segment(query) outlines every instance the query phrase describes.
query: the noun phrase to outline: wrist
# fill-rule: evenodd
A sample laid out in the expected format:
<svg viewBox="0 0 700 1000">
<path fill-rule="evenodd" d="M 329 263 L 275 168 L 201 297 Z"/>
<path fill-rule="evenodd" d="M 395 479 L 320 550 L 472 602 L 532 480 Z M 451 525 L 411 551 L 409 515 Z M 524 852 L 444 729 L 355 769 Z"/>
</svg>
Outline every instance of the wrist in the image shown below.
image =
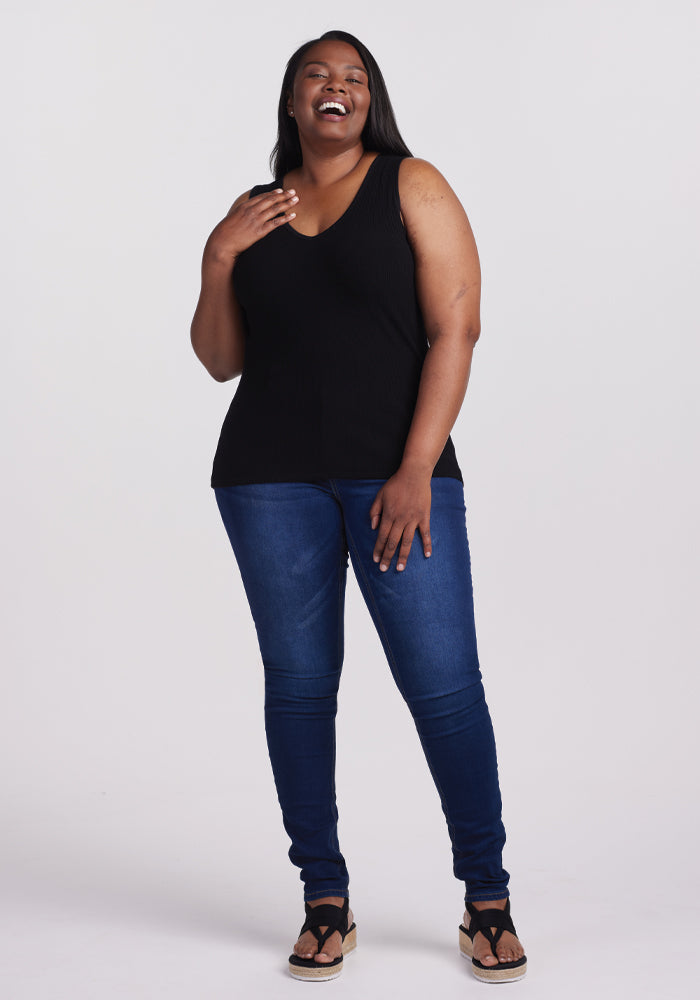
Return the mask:
<svg viewBox="0 0 700 1000">
<path fill-rule="evenodd" d="M 420 456 L 404 455 L 400 466 L 400 470 L 413 476 L 420 477 L 431 478 L 435 463 L 428 460 Z"/>
</svg>

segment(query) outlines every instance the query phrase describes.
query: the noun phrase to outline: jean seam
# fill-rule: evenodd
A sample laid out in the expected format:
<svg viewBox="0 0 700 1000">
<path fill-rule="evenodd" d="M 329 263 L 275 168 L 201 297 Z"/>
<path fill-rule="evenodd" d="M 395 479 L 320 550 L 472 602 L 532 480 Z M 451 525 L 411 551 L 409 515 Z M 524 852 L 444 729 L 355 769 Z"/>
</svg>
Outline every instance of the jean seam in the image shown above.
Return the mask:
<svg viewBox="0 0 700 1000">
<path fill-rule="evenodd" d="M 338 570 L 338 640 L 337 655 L 338 671 L 342 671 L 342 664 L 344 649 L 343 634 L 344 630 L 343 625 L 344 614 L 343 597 L 343 574 L 345 555 L 344 548 L 341 542 L 340 556 Z"/>
<path fill-rule="evenodd" d="M 344 552 L 341 544 L 338 568 L 338 629 L 337 636 L 338 640 L 337 653 L 338 690 L 340 683 L 340 676 L 342 672 L 342 665 L 344 646 L 342 639 L 344 630 L 343 585 L 343 572 Z M 337 722 L 334 722 L 332 771 L 333 775 L 333 792 L 334 810 L 336 814 L 336 838 L 338 842 L 338 848 L 341 855 L 338 831 L 337 827 L 338 819 L 336 777 L 337 755 L 337 739 L 336 732 Z"/>
</svg>

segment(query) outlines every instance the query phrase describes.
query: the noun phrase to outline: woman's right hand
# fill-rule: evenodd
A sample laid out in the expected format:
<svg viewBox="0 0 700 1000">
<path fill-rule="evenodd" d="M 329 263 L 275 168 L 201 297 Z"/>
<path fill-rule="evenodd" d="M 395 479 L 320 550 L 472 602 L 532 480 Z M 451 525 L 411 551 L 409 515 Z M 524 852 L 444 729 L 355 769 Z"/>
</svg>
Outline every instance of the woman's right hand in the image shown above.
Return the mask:
<svg viewBox="0 0 700 1000">
<path fill-rule="evenodd" d="M 224 219 L 214 228 L 205 245 L 204 257 L 218 263 L 224 263 L 233 267 L 236 259 L 242 252 L 277 227 L 286 223 L 295 217 L 296 213 L 290 211 L 291 207 L 299 200 L 293 189 L 285 190 L 277 189 L 271 192 L 263 193 L 250 198 L 245 194 L 235 201 Z"/>
</svg>

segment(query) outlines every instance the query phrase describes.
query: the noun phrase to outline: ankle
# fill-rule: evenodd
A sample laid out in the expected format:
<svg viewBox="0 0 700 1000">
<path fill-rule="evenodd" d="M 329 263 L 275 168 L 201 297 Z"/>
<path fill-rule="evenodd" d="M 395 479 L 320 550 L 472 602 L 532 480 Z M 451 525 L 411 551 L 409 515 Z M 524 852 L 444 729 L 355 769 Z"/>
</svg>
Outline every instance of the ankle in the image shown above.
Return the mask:
<svg viewBox="0 0 700 1000">
<path fill-rule="evenodd" d="M 508 901 L 508 897 L 491 900 L 481 900 L 469 901 L 469 904 L 478 910 L 493 909 L 505 909 Z"/>
</svg>

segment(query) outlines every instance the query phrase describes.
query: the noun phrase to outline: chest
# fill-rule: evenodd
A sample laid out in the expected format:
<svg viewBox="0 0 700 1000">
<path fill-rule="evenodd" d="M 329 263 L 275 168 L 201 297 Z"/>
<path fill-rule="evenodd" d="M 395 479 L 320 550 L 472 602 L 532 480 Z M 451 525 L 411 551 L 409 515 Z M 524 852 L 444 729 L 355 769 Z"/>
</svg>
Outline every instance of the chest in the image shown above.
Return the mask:
<svg viewBox="0 0 700 1000">
<path fill-rule="evenodd" d="M 292 182 L 289 186 L 295 187 L 299 200 L 295 207 L 296 216 L 292 226 L 297 232 L 309 237 L 314 237 L 329 229 L 342 219 L 357 197 L 361 184 L 355 181 L 343 182 L 321 190 L 310 187 L 305 188 Z"/>
</svg>

